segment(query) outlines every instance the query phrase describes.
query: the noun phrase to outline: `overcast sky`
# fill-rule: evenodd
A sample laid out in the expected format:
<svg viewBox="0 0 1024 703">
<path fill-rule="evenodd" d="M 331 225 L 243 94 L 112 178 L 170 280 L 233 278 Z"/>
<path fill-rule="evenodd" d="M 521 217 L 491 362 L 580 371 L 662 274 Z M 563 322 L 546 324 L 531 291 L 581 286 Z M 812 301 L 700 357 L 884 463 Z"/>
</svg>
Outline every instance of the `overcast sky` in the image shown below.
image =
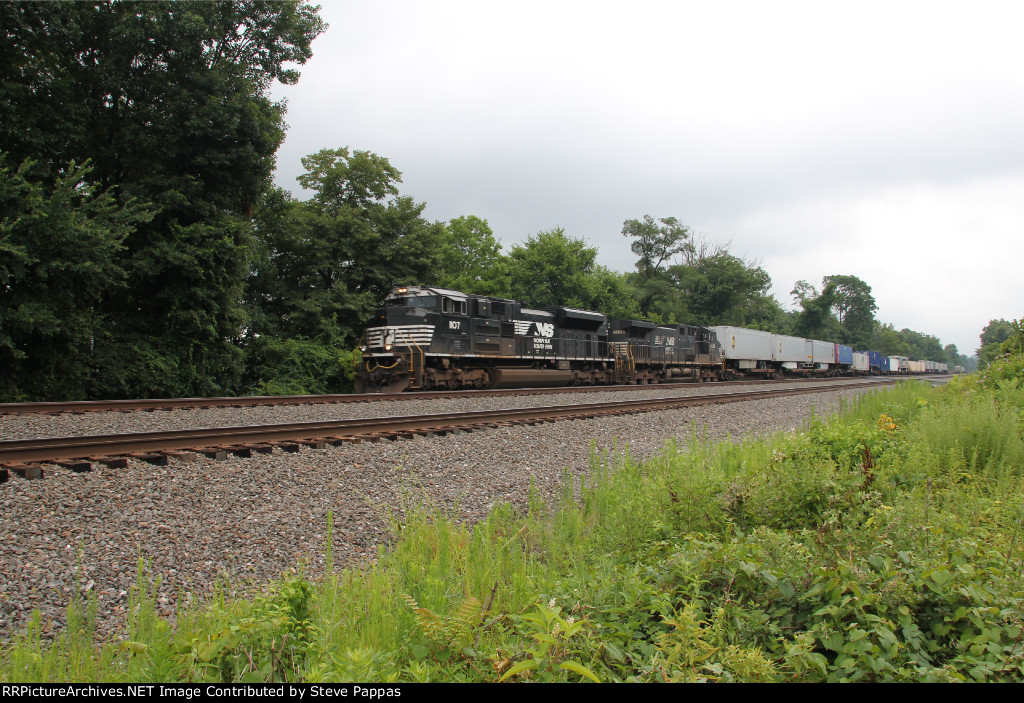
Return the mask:
<svg viewBox="0 0 1024 703">
<path fill-rule="evenodd" d="M 402 194 L 427 203 L 426 218 L 443 221 L 471 213 L 487 220 L 505 248 L 556 225 L 600 250 L 598 262 L 620 271 L 631 270 L 636 260 L 620 230 L 625 219 L 674 216 L 710 241 L 731 243 L 731 253 L 758 261 L 773 279 L 775 297 L 789 309 L 793 284 L 803 278 L 819 287 L 826 274 L 853 274 L 873 287 L 880 321 L 937 336 L 970 355 L 978 346 L 978 334 L 991 318 L 1024 318 L 1024 58 L 1024 2 L 645 2 L 479 2 L 324 0 L 321 14 L 331 28 L 317 40 L 297 86 L 277 86 L 275 96 L 288 100 L 288 136 L 278 155 L 277 183 L 300 197 L 301 157 L 324 148 L 348 147 L 382 154 L 403 173 Z"/>
</svg>

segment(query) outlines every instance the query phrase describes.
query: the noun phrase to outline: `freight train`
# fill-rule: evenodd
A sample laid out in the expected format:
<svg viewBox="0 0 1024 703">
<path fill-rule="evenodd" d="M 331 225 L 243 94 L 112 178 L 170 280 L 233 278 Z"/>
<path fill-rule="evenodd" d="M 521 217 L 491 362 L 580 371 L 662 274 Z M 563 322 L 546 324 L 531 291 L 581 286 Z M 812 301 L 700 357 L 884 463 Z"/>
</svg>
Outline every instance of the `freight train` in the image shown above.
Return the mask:
<svg viewBox="0 0 1024 703">
<path fill-rule="evenodd" d="M 677 381 L 712 381 L 746 377 L 806 376 L 917 372 L 918 365 L 935 364 L 934 372 L 946 372 L 933 362 L 910 362 L 904 358 L 883 356 L 875 352 L 856 352 L 842 345 L 731 327 L 704 327 L 693 325 L 660 325 L 647 321 L 610 318 L 602 313 L 566 307 L 530 308 L 516 301 L 427 286 L 411 286 L 394 289 L 372 316 L 360 344 L 362 358 L 356 375 L 355 392 L 398 392 L 410 390 L 531 387 L 612 384 L 648 384 Z"/>
</svg>

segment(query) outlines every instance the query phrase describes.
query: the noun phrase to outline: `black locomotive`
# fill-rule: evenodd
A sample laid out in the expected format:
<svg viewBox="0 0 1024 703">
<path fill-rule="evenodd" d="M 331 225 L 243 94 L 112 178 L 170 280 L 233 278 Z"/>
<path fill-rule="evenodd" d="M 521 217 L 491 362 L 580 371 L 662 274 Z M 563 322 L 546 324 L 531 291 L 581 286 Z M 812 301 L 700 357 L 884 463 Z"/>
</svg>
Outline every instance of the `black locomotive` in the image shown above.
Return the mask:
<svg viewBox="0 0 1024 703">
<path fill-rule="evenodd" d="M 519 302 L 431 287 L 403 287 L 391 292 L 369 322 L 360 346 L 362 357 L 356 380 L 356 392 L 398 392 L 410 389 L 498 388 L 626 383 L 641 384 L 675 380 L 719 380 L 724 372 L 724 355 L 712 329 L 688 325 L 659 326 L 647 321 L 610 319 L 602 313 L 563 307 L 531 309 Z"/>
</svg>

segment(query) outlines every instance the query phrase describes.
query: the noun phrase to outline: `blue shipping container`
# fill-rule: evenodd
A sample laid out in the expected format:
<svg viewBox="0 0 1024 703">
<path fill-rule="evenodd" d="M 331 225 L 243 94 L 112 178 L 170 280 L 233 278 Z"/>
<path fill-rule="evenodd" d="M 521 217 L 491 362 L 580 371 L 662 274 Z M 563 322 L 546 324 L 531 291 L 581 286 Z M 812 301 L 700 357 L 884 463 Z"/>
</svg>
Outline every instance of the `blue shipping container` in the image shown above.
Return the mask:
<svg viewBox="0 0 1024 703">
<path fill-rule="evenodd" d="M 836 363 L 844 365 L 852 365 L 853 361 L 853 352 L 852 347 L 839 344 L 835 344 L 835 359 Z"/>
</svg>

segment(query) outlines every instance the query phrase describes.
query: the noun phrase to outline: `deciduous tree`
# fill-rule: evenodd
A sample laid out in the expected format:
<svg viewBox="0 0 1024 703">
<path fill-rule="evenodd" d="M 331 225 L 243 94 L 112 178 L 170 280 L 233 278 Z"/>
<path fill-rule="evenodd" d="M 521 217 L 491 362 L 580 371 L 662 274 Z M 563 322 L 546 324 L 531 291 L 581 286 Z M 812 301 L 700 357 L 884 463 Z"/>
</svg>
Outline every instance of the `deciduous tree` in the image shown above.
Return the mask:
<svg viewBox="0 0 1024 703">
<path fill-rule="evenodd" d="M 110 335 L 109 321 L 99 302 L 124 286 L 125 272 L 119 259 L 124 241 L 135 226 L 147 220 L 151 213 L 134 205 L 118 207 L 113 198 L 89 180 L 90 168 L 72 164 L 52 183 L 44 184 L 28 179 L 32 164 L 26 161 L 15 170 L 10 167 L 4 154 L 0 154 L 0 397 L 10 401 L 31 399 L 44 400 L 84 399 L 97 393 L 96 369 L 102 359 L 100 350 Z"/>
<path fill-rule="evenodd" d="M 340 149 L 322 150 L 301 160 L 307 170 L 298 180 L 315 193 L 308 202 L 295 201 L 284 191 L 274 191 L 257 212 L 257 254 L 246 292 L 250 323 L 244 342 L 249 358 L 245 384 L 272 391 L 271 379 L 280 390 L 344 390 L 345 372 L 341 362 L 325 369 L 325 359 L 338 359 L 355 346 L 367 318 L 389 291 L 397 285 L 427 282 L 434 272 L 443 226 L 422 219 L 424 205 L 399 194 L 400 172 L 385 158 L 369 152 Z M 315 375 L 307 369 L 319 369 L 319 380 L 312 385 Z"/>
<path fill-rule="evenodd" d="M 502 248 L 486 220 L 471 215 L 455 218 L 448 222 L 441 235 L 438 269 L 435 274 L 435 282 L 444 287 L 469 293 L 505 297 L 509 296 L 508 264 L 501 252 Z"/>
<path fill-rule="evenodd" d="M 979 367 L 983 368 L 989 365 L 1000 352 L 1001 344 L 1014 333 L 1013 321 L 1000 318 L 991 320 L 983 329 L 980 335 L 980 346 L 976 352 L 979 359 Z"/>
<path fill-rule="evenodd" d="M 641 258 L 635 264 L 642 278 L 649 278 L 657 274 L 673 256 L 686 250 L 690 233 L 689 229 L 674 217 L 659 218 L 656 222 L 650 215 L 644 215 L 643 220 L 627 220 L 623 222 L 622 235 L 634 238 L 630 249 Z"/>
<path fill-rule="evenodd" d="M 295 83 L 296 67 L 311 56 L 310 43 L 325 28 L 313 7 L 296 2 L 234 2 L 3 3 L 0 7 L 5 26 L 0 41 L 0 148 L 20 158 L 31 156 L 41 183 L 52 182 L 66 162 L 91 160 L 94 180 L 123 206 L 132 200 L 149 204 L 154 217 L 131 230 L 118 256 L 127 284 L 98 303 L 110 325 L 99 372 L 106 396 L 228 393 L 237 383 L 242 357 L 235 343 L 245 324 L 240 304 L 252 241 L 251 212 L 269 186 L 276 150 L 284 136 L 284 105 L 269 98 L 271 82 Z"/>
</svg>

